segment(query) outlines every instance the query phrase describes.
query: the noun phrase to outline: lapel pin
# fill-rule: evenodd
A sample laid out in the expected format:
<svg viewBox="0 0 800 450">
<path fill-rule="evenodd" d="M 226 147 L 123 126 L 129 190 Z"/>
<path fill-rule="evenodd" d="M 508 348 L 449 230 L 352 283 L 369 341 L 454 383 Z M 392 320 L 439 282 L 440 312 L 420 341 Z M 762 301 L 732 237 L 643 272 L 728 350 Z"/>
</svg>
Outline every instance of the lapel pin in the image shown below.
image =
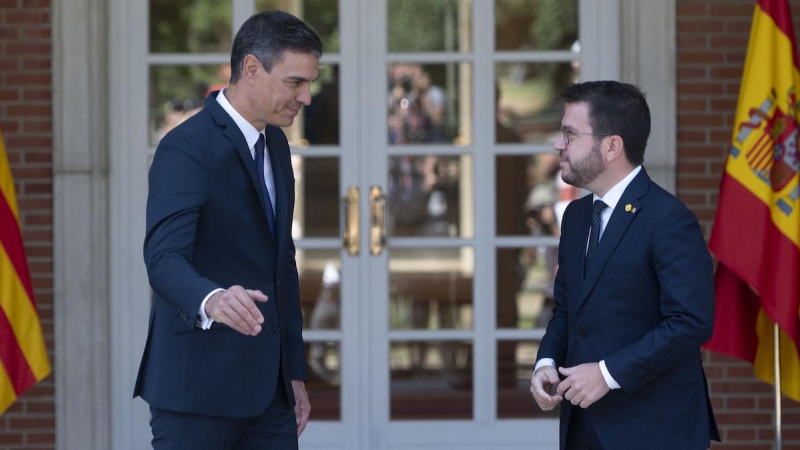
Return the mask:
<svg viewBox="0 0 800 450">
<path fill-rule="evenodd" d="M 630 204 L 626 204 L 625 209 L 626 212 L 631 212 L 632 208 L 632 205 Z"/>
</svg>

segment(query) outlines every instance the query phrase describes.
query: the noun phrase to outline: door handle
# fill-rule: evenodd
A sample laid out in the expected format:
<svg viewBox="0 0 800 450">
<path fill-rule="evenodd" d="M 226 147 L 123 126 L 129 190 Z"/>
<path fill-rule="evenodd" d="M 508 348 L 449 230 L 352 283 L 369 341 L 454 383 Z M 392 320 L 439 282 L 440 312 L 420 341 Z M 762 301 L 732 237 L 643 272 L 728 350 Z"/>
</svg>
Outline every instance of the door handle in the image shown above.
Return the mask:
<svg viewBox="0 0 800 450">
<path fill-rule="evenodd" d="M 356 186 L 352 185 L 348 188 L 346 196 L 342 198 L 344 220 L 343 239 L 343 247 L 351 257 L 359 254 L 360 248 L 359 202 L 360 198 L 360 189 Z"/>
<path fill-rule="evenodd" d="M 379 186 L 372 186 L 370 190 L 370 253 L 374 256 L 380 255 L 386 244 L 387 229 L 386 231 L 387 218 L 386 197 Z"/>
</svg>

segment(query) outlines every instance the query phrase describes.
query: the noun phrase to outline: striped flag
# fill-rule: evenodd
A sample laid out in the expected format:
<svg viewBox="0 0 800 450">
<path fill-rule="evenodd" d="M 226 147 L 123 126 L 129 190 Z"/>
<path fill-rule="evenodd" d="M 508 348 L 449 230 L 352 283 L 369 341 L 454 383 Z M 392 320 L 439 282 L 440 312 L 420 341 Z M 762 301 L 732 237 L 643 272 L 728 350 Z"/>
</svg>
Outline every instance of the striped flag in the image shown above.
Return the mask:
<svg viewBox="0 0 800 450">
<path fill-rule="evenodd" d="M 731 143 L 720 190 L 719 206 L 709 245 L 720 262 L 715 276 L 716 296 L 716 311 L 714 335 L 706 345 L 708 349 L 732 355 L 753 362 L 756 377 L 774 384 L 774 325 L 778 324 L 782 391 L 786 395 L 800 402 L 800 228 L 800 154 L 798 148 L 800 109 L 800 67 L 788 0 L 758 0 L 755 10 Z"/>
<path fill-rule="evenodd" d="M 51 372 L 34 298 L 32 286 L 25 257 L 21 233 L 19 215 L 11 173 L 1 135 L 0 136 L 0 415 L 24 392 Z"/>
</svg>

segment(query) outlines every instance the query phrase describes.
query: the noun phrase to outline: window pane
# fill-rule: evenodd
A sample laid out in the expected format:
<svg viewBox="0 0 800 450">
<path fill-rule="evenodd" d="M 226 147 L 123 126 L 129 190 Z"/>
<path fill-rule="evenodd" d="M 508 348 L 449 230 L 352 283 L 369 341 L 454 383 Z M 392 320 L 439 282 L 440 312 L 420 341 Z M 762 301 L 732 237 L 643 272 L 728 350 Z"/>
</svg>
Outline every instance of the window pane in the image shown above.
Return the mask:
<svg viewBox="0 0 800 450">
<path fill-rule="evenodd" d="M 295 239 L 307 237 L 339 237 L 340 233 L 339 168 L 339 157 L 303 157 L 292 155 L 292 161 L 295 178 L 295 203 L 294 218 L 292 226 L 292 234 Z"/>
<path fill-rule="evenodd" d="M 160 65 L 150 67 L 149 104 L 149 124 L 150 128 L 149 141 L 152 146 L 156 146 L 160 140 L 167 132 L 202 109 L 204 101 L 212 87 L 220 83 L 220 74 L 224 75 L 226 66 L 212 65 Z"/>
<path fill-rule="evenodd" d="M 507 248 L 497 249 L 497 327 L 520 329 L 545 328 L 552 316 L 555 303 L 553 292 L 553 284 L 557 268 L 558 246 L 541 246 L 524 248 Z"/>
<path fill-rule="evenodd" d="M 313 405 L 313 412 L 310 421 L 341 421 L 341 402 L 340 373 L 341 361 L 340 344 L 336 342 L 306 342 L 306 353 L 308 357 L 308 380 L 306 384 L 306 389 Z"/>
<path fill-rule="evenodd" d="M 498 418 L 550 418 L 554 419 L 559 417 L 560 407 L 548 412 L 542 411 L 534 401 L 530 392 L 530 381 L 539 345 L 539 341 L 499 341 L 498 349 L 497 379 L 498 383 L 497 414 Z"/>
<path fill-rule="evenodd" d="M 472 140 L 472 65 L 467 63 L 421 64 L 416 63 L 389 64 L 388 71 L 387 113 L 388 143 L 394 145 L 423 144 L 451 144 L 463 146 L 470 145 Z"/>
<path fill-rule="evenodd" d="M 462 342 L 427 341 L 423 342 L 395 342 L 390 345 L 391 391 L 391 420 L 452 419 L 471 419 L 473 406 L 473 359 L 471 342 Z"/>
<path fill-rule="evenodd" d="M 338 250 L 318 250 L 298 249 L 296 256 L 300 287 L 300 300 L 304 321 L 304 330 L 340 330 L 340 287 L 342 277 Z"/>
<path fill-rule="evenodd" d="M 471 30 L 472 0 L 388 0 L 387 7 L 387 18 L 388 28 L 387 43 L 389 52 L 471 52 Z"/>
<path fill-rule="evenodd" d="M 560 232 L 560 223 L 563 212 L 569 202 L 580 196 L 580 190 L 574 186 L 568 185 L 561 180 L 558 154 L 548 152 L 530 156 L 510 155 L 496 157 L 496 231 L 498 236 L 558 236 Z"/>
<path fill-rule="evenodd" d="M 230 53 L 232 41 L 232 0 L 150 0 L 150 53 Z"/>
<path fill-rule="evenodd" d="M 340 133 L 340 104 L 339 65 L 320 65 L 318 80 L 311 84 L 311 104 L 302 108 L 299 115 L 295 119 L 293 125 L 283 129 L 291 145 L 302 147 L 310 145 L 338 145 Z"/>
<path fill-rule="evenodd" d="M 578 0 L 495 0 L 495 42 L 497 51 L 526 50 L 560 50 L 571 49 L 578 39 Z"/>
<path fill-rule="evenodd" d="M 497 143 L 525 142 L 553 144 L 558 135 L 563 114 L 563 104 L 560 98 L 560 93 L 563 88 L 578 80 L 579 66 L 576 59 L 576 63 L 496 63 L 496 84 L 498 91 L 496 118 L 498 126 Z"/>
<path fill-rule="evenodd" d="M 393 249 L 390 253 L 389 267 L 390 273 L 390 329 L 471 329 L 473 325 L 473 297 L 474 253 L 472 248 Z"/>
<path fill-rule="evenodd" d="M 473 203 L 472 157 L 468 155 L 458 156 L 454 155 L 442 156 L 429 155 L 423 156 L 402 155 L 389 157 L 388 207 L 389 211 L 389 235 L 393 237 L 472 237 L 473 223 L 472 207 Z"/>
<path fill-rule="evenodd" d="M 319 35 L 323 45 L 323 53 L 338 53 L 340 49 L 339 41 L 340 41 L 338 9 L 339 0 L 255 0 L 255 12 L 275 9 L 288 12 L 300 18 Z"/>
</svg>

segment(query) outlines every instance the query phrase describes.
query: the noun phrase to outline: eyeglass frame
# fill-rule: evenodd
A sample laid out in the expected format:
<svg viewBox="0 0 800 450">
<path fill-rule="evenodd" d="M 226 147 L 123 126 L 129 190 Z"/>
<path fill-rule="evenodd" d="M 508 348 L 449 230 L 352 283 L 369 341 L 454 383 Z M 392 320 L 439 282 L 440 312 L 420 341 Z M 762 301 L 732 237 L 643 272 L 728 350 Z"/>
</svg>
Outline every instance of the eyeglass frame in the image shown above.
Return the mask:
<svg viewBox="0 0 800 450">
<path fill-rule="evenodd" d="M 614 134 L 601 133 L 581 132 L 573 131 L 567 127 L 561 126 L 561 134 L 563 139 L 566 146 L 568 146 L 570 142 L 569 134 L 578 136 L 582 135 L 599 136 L 611 136 Z"/>
</svg>

